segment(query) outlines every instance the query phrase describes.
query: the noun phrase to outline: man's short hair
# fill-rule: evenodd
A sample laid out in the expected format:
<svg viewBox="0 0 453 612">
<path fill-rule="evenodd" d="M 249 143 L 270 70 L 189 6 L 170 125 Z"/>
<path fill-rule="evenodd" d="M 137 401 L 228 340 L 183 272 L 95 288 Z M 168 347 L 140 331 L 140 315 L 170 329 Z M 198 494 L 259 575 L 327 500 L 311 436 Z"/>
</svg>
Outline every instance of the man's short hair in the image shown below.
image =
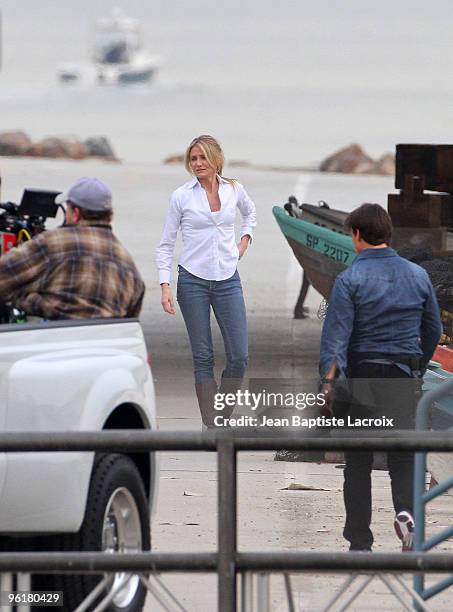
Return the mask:
<svg viewBox="0 0 453 612">
<path fill-rule="evenodd" d="M 77 208 L 80 212 L 80 217 L 87 221 L 92 221 L 96 222 L 97 221 L 106 223 L 110 223 L 112 219 L 113 215 L 113 210 L 98 211 L 94 211 L 81 208 L 71 202 L 66 203 L 73 208 Z"/>
<path fill-rule="evenodd" d="M 365 203 L 349 214 L 344 223 L 346 229 L 354 231 L 359 230 L 362 238 L 367 243 L 375 246 L 385 243 L 389 243 L 391 239 L 393 226 L 390 217 L 383 207 L 374 203 Z"/>
</svg>

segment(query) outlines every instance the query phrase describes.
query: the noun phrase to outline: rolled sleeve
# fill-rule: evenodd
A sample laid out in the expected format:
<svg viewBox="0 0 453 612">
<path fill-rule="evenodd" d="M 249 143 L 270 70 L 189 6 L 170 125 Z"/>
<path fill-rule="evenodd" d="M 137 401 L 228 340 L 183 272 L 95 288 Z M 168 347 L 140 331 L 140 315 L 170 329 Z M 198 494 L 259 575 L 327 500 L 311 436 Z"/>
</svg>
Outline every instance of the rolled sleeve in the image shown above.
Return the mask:
<svg viewBox="0 0 453 612">
<path fill-rule="evenodd" d="M 240 234 L 241 238 L 246 235 L 249 235 L 252 240 L 253 237 L 253 230 L 256 226 L 256 208 L 254 203 L 248 195 L 243 186 L 241 185 L 237 204 L 242 217 L 240 229 Z"/>
<path fill-rule="evenodd" d="M 168 210 L 163 232 L 160 242 L 155 252 L 155 259 L 159 273 L 159 283 L 170 283 L 171 277 L 171 271 L 174 249 L 178 231 L 180 226 L 181 216 L 180 206 L 177 198 L 174 193 L 170 200 L 169 210 Z"/>
<path fill-rule="evenodd" d="M 348 279 L 340 275 L 335 282 L 330 297 L 325 321 L 323 326 L 321 338 L 319 372 L 322 378 L 328 372 L 333 363 L 336 363 L 338 369 L 344 374 L 347 367 L 347 355 L 348 347 L 353 328 L 354 320 L 354 305 Z"/>
</svg>

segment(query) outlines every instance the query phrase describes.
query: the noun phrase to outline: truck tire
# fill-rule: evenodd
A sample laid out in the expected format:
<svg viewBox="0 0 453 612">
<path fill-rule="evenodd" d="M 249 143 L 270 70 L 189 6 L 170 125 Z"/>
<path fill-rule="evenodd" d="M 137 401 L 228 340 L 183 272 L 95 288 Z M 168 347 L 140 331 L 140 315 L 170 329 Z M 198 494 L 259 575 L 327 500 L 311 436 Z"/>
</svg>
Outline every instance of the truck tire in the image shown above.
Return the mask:
<svg viewBox="0 0 453 612">
<path fill-rule="evenodd" d="M 78 534 L 68 534 L 61 537 L 61 551 L 86 551 L 137 552 L 150 550 L 150 530 L 149 507 L 142 479 L 136 466 L 129 457 L 119 454 L 107 454 L 96 457 L 90 484 L 84 520 Z M 73 610 L 79 605 L 104 577 L 91 575 L 62 575 L 56 577 L 56 590 L 63 590 L 64 610 Z M 108 612 L 139 612 L 143 607 L 147 591 L 136 574 L 116 596 L 107 608 Z M 97 598 L 97 604 L 111 589 L 115 589 L 124 578 L 124 573 L 118 573 L 112 576 L 113 583 Z M 93 603 L 90 609 L 95 609 Z"/>
</svg>

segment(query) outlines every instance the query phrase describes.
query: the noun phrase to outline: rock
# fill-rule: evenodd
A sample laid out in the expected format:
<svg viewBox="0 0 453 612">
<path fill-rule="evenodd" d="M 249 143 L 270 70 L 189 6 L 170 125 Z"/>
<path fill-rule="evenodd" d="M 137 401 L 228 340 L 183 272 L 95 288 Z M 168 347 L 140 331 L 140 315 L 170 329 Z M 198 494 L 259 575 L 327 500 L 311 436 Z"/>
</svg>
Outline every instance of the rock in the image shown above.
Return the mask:
<svg viewBox="0 0 453 612">
<path fill-rule="evenodd" d="M 387 154 L 375 161 L 361 163 L 357 166 L 353 172 L 355 174 L 362 174 L 385 175 L 395 175 L 395 160 L 393 154 Z"/>
<path fill-rule="evenodd" d="M 87 148 L 89 156 L 101 157 L 116 160 L 116 156 L 110 143 L 106 137 L 101 136 L 99 137 L 92 137 L 85 140 L 84 144 Z"/>
<path fill-rule="evenodd" d="M 61 158 L 83 159 L 88 156 L 88 149 L 84 143 L 74 138 L 60 138 L 53 137 L 49 138 L 46 138 L 39 142 L 32 145 L 29 152 L 30 155 L 38 157 Z"/>
<path fill-rule="evenodd" d="M 31 140 L 25 132 L 17 130 L 18 131 L 8 131 L 0 133 L 0 155 L 9 156 L 16 156 L 27 155 L 32 144 Z"/>
<path fill-rule="evenodd" d="M 66 156 L 73 159 L 82 159 L 86 158 L 89 154 L 88 148 L 86 144 L 76 139 L 66 139 L 68 140 L 63 140 L 64 146 L 66 152 Z"/>
<path fill-rule="evenodd" d="M 352 173 L 355 174 L 379 174 L 376 170 L 376 162 L 372 160 L 373 161 L 367 162 L 365 162 L 358 164 Z"/>
<path fill-rule="evenodd" d="M 164 164 L 180 164 L 184 163 L 184 158 L 185 158 L 184 154 L 177 154 L 166 157 L 163 161 Z"/>
<path fill-rule="evenodd" d="M 244 160 L 232 160 L 228 162 L 229 167 L 248 168 L 253 168 L 252 164 L 248 161 Z"/>
<path fill-rule="evenodd" d="M 361 173 L 362 171 L 371 167 L 369 164 L 373 164 L 373 160 L 366 154 L 360 145 L 356 144 L 352 144 L 336 152 L 321 163 L 320 168 L 321 172 L 354 173 L 355 173 L 357 168 L 362 168 Z"/>
<path fill-rule="evenodd" d="M 319 169 L 323 172 L 337 172 L 341 173 L 391 175 L 395 175 L 395 157 L 391 154 L 386 154 L 377 160 L 374 160 L 366 154 L 360 145 L 356 144 L 352 144 L 335 153 L 322 162 Z"/>
<path fill-rule="evenodd" d="M 395 175 L 395 158 L 393 154 L 387 153 L 377 160 L 376 165 L 376 174 L 387 175 L 391 176 Z"/>
<path fill-rule="evenodd" d="M 92 156 L 117 161 L 114 151 L 106 137 L 98 137 L 90 138 L 83 142 L 76 138 L 71 136 L 67 137 L 52 137 L 46 138 L 34 144 L 25 132 L 21 131 L 11 131 L 9 132 L 0 132 L 0 155 L 11 156 L 18 155 L 38 157 L 59 158 L 82 159 Z"/>
<path fill-rule="evenodd" d="M 48 157 L 55 158 L 64 157 L 64 147 L 63 147 L 60 139 L 56 138 L 47 138 L 33 144 L 30 149 L 29 154 L 36 157 Z"/>
</svg>

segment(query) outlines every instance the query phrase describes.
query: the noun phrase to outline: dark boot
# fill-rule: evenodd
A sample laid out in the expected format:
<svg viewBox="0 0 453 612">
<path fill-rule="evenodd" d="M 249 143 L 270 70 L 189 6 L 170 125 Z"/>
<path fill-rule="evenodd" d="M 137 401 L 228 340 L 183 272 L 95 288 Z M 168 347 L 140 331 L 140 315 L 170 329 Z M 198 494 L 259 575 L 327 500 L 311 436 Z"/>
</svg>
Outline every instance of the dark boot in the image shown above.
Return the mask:
<svg viewBox="0 0 453 612">
<path fill-rule="evenodd" d="M 243 378 L 228 378 L 222 373 L 221 381 L 220 385 L 219 392 L 224 397 L 229 394 L 232 394 L 236 395 L 241 388 L 243 382 Z M 225 418 L 230 418 L 236 406 L 235 405 L 229 406 L 225 406 L 221 413 Z"/>
<path fill-rule="evenodd" d="M 214 419 L 219 413 L 214 408 L 214 398 L 218 390 L 216 381 L 213 379 L 209 379 L 204 382 L 195 384 L 196 393 L 198 401 L 203 424 L 209 428 L 215 427 Z"/>
</svg>

